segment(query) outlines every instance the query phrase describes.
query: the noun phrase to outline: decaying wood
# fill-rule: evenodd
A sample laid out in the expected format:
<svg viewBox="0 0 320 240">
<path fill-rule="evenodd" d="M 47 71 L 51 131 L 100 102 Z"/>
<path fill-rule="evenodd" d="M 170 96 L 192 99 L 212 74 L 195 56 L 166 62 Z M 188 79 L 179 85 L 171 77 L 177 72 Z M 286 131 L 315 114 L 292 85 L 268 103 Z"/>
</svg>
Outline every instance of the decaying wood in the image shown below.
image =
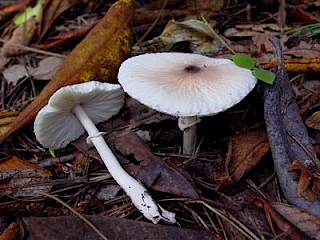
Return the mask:
<svg viewBox="0 0 320 240">
<path fill-rule="evenodd" d="M 280 40 L 274 37 L 272 41 L 275 47 L 279 65 L 274 85 L 265 87 L 264 98 L 264 114 L 268 136 L 270 144 L 276 172 L 278 177 L 282 192 L 288 202 L 301 208 L 302 209 L 320 217 L 320 199 L 310 202 L 299 196 L 296 190 L 297 187 L 296 174 L 288 172 L 288 166 L 295 160 L 302 161 L 311 172 L 316 172 L 319 168 L 319 160 L 317 159 L 315 150 L 309 140 L 307 132 L 300 115 L 298 107 L 293 95 L 289 80 L 284 68 L 284 62 Z"/>
</svg>

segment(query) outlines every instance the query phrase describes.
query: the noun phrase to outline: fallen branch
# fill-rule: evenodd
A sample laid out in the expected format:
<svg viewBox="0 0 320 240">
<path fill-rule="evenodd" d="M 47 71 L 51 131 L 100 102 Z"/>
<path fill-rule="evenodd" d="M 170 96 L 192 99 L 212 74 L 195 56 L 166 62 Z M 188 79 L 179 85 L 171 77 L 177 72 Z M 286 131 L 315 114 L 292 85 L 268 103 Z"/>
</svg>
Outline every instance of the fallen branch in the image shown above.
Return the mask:
<svg viewBox="0 0 320 240">
<path fill-rule="evenodd" d="M 289 80 L 284 67 L 284 62 L 280 40 L 277 38 L 273 38 L 272 41 L 275 47 L 279 65 L 277 72 L 277 76 L 274 85 L 265 87 L 264 96 L 264 116 L 275 168 L 284 197 L 292 204 L 319 217 L 320 217 L 320 203 L 319 199 L 312 201 L 308 201 L 297 193 L 297 182 L 295 178 L 297 174 L 288 171 L 288 167 L 294 160 L 298 160 L 302 162 L 310 172 L 316 172 L 319 168 L 320 163 L 316 156 L 315 150 L 310 142 L 306 129 L 300 115 L 298 107 L 293 95 Z"/>
</svg>

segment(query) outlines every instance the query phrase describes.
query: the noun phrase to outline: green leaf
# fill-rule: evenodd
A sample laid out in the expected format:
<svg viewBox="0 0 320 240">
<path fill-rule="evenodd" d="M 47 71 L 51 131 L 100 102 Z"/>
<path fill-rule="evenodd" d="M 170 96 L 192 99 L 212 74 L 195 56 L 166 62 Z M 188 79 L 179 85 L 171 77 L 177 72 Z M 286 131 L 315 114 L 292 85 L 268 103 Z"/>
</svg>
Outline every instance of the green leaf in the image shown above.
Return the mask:
<svg viewBox="0 0 320 240">
<path fill-rule="evenodd" d="M 273 84 L 274 81 L 276 76 L 275 73 L 271 72 L 271 71 L 259 68 L 254 68 L 252 71 L 253 77 L 254 75 L 257 79 L 269 84 Z"/>
<path fill-rule="evenodd" d="M 41 17 L 44 4 L 45 4 L 45 0 L 38 0 L 37 4 L 33 7 L 27 7 L 22 13 L 15 17 L 14 24 L 17 26 L 21 25 L 31 18 L 34 17 L 36 17 L 37 21 L 39 21 Z"/>
<path fill-rule="evenodd" d="M 232 56 L 232 59 L 237 66 L 248 69 L 253 69 L 255 67 L 255 63 L 253 58 L 248 55 L 242 54 L 236 54 Z"/>
<path fill-rule="evenodd" d="M 174 45 L 175 44 L 173 44 L 169 44 L 165 46 L 163 51 L 166 52 L 170 50 L 170 48 L 171 50 Z"/>
<path fill-rule="evenodd" d="M 49 151 L 52 157 L 56 157 L 55 150 L 54 148 L 49 148 Z"/>
</svg>

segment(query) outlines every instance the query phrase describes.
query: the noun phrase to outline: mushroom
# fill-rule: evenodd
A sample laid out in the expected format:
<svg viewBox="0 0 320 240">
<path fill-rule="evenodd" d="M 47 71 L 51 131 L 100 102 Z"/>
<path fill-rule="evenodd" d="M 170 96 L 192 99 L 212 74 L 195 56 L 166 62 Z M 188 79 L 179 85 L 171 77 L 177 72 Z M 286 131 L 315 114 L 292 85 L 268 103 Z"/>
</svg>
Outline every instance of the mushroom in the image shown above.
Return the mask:
<svg viewBox="0 0 320 240">
<path fill-rule="evenodd" d="M 124 103 L 124 93 L 119 84 L 111 84 L 92 81 L 84 83 L 63 87 L 53 94 L 46 106 L 39 111 L 34 123 L 34 132 L 38 141 L 45 147 L 54 148 L 56 149 L 65 147 L 68 143 L 80 137 L 86 130 L 88 134 L 87 142 L 94 145 L 111 175 L 131 199 L 135 207 L 148 219 L 155 223 L 161 219 L 173 223 L 175 222 L 175 214 L 167 211 L 157 204 L 156 204 L 143 185 L 126 172 L 121 166 L 113 153 L 106 143 L 103 137 L 103 133 L 98 131 L 95 124 L 107 120 L 119 112 Z"/>
<path fill-rule="evenodd" d="M 230 59 L 224 59 L 212 58 L 197 54 L 181 53 L 148 53 L 132 57 L 124 61 L 120 67 L 118 75 L 118 80 L 127 94 L 146 105 L 158 111 L 178 117 L 178 126 L 183 132 L 183 153 L 188 155 L 192 154 L 195 141 L 196 125 L 200 120 L 200 116 L 212 115 L 216 114 L 229 108 L 243 99 L 254 87 L 257 81 L 250 70 L 238 67 Z"/>
</svg>

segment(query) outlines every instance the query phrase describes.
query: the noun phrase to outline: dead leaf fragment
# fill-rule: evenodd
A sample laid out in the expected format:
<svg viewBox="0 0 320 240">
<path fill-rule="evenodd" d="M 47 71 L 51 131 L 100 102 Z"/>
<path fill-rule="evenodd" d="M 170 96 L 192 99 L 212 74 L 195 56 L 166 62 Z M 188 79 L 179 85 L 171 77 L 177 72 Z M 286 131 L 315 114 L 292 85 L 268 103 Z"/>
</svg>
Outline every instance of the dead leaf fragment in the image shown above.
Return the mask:
<svg viewBox="0 0 320 240">
<path fill-rule="evenodd" d="M 319 57 L 316 57 L 312 58 L 307 58 L 297 59 L 299 58 L 285 60 L 285 68 L 287 72 L 298 73 L 319 73 L 320 71 L 320 59 Z M 263 68 L 267 69 L 271 69 L 279 67 L 277 61 L 273 60 L 272 60 L 268 62 L 264 62 L 260 64 Z"/>
<path fill-rule="evenodd" d="M 71 31 L 65 32 L 60 33 L 59 35 L 47 38 L 45 42 L 43 44 L 37 45 L 37 47 L 44 50 L 48 50 L 48 49 L 65 45 L 72 43 L 73 44 L 80 42 L 87 34 L 96 24 L 98 22 L 92 22 L 92 23 L 77 29 Z"/>
<path fill-rule="evenodd" d="M 9 127 L 10 124 L 16 119 L 19 114 L 18 112 L 0 112 L 0 136 L 1 134 L 1 133 L 6 132 Z"/>
<path fill-rule="evenodd" d="M 0 21 L 1 21 L 14 14 L 21 11 L 26 8 L 26 7 L 34 2 L 34 0 L 26 0 L 15 3 L 5 6 L 0 9 Z"/>
<path fill-rule="evenodd" d="M 31 18 L 23 24 L 18 27 L 13 31 L 12 35 L 8 41 L 4 43 L 0 51 L 1 58 L 0 59 L 0 70 L 2 70 L 5 65 L 10 61 L 10 58 L 7 58 L 8 55 L 11 54 L 18 52 L 17 47 L 17 45 L 24 45 L 22 46 L 28 45 L 32 38 L 35 32 L 37 25 L 37 21 L 33 18 Z"/>
<path fill-rule="evenodd" d="M 97 199 L 99 199 L 101 201 L 107 201 L 111 199 L 114 199 L 119 192 L 120 190 L 121 192 L 121 187 L 118 185 L 113 184 L 109 184 L 105 186 L 100 188 L 96 194 Z"/>
<path fill-rule="evenodd" d="M 39 110 L 45 106 L 54 92 L 64 86 L 93 80 L 97 80 L 111 82 L 115 81 L 118 69 L 120 65 L 129 55 L 131 47 L 131 39 L 132 33 L 131 24 L 134 12 L 134 5 L 132 0 L 120 0 L 113 4 L 106 14 L 99 22 L 77 46 L 65 60 L 51 80 L 41 92 L 37 98 L 26 108 L 10 126 L 10 128 L 5 134 L 0 136 L 0 144 L 10 135 L 33 121 Z"/>
<path fill-rule="evenodd" d="M 27 66 L 20 64 L 14 64 L 7 68 L 2 72 L 5 79 L 8 83 L 9 84 L 13 85 L 13 86 L 17 84 L 18 80 L 19 80 L 25 77 L 32 77 L 36 79 L 37 80 L 49 80 L 53 77 L 56 72 L 58 68 L 63 62 L 64 61 L 62 58 L 54 57 L 49 57 L 39 61 L 39 66 L 35 68 Z"/>
<path fill-rule="evenodd" d="M 41 41 L 51 26 L 58 17 L 64 12 L 70 8 L 78 4 L 82 3 L 82 0 L 48 0 L 50 1 L 46 1 L 44 8 L 45 13 L 41 22 L 39 29 L 39 41 Z"/>
<path fill-rule="evenodd" d="M 233 28 L 231 28 L 227 29 L 224 33 L 224 36 L 229 37 L 247 37 L 251 36 L 252 37 L 258 35 L 267 31 L 271 31 L 274 33 L 278 33 L 279 35 L 281 28 L 280 30 L 279 24 L 268 23 L 266 24 L 241 24 L 237 25 Z M 286 27 L 283 29 L 287 30 L 290 28 Z"/>
<path fill-rule="evenodd" d="M 276 36 L 274 35 L 276 34 L 269 31 L 265 31 L 267 32 L 256 34 L 256 35 L 252 37 L 252 41 L 255 46 L 256 44 L 259 53 L 265 53 L 269 52 L 269 53 L 274 51 L 274 48 L 270 40 L 271 37 Z"/>
<path fill-rule="evenodd" d="M 159 37 L 165 45 L 171 45 L 179 42 L 186 41 L 190 42 L 190 46 L 191 50 L 195 53 L 209 53 L 216 52 L 222 47 L 221 43 L 215 36 L 212 32 L 212 28 L 205 23 L 205 22 L 193 19 L 189 19 L 189 20 L 178 22 L 174 20 L 170 20 L 167 24 L 164 30 Z"/>
<path fill-rule="evenodd" d="M 305 122 L 308 127 L 315 129 L 320 130 L 320 111 L 318 111 L 314 113 L 308 118 L 307 118 Z"/>
<path fill-rule="evenodd" d="M 20 233 L 20 229 L 18 224 L 16 222 L 12 222 L 0 235 L 0 240 L 14 240 L 18 239 Z"/>
<path fill-rule="evenodd" d="M 137 221 L 120 218 L 95 215 L 84 215 L 91 222 L 106 236 L 111 240 L 116 239 L 126 240 L 139 239 L 182 239 L 186 240 L 199 239 L 206 240 L 219 239 L 217 235 L 216 237 L 211 231 L 199 229 L 191 229 L 172 226 L 156 225 L 140 221 Z M 79 239 L 80 235 L 82 240 L 87 240 L 98 239 L 97 234 L 85 223 L 78 217 L 74 216 L 64 216 L 62 217 L 24 217 L 22 220 L 31 239 L 35 240 L 52 239 L 53 235 L 55 239 Z"/>
<path fill-rule="evenodd" d="M 220 189 L 226 186 L 234 184 L 237 182 L 247 173 L 268 153 L 269 149 L 269 144 L 267 136 L 265 129 L 256 129 L 237 134 L 231 137 L 229 145 L 229 150 L 228 155 L 230 155 L 230 161 L 226 161 L 226 172 L 227 176 L 224 178 L 219 180 L 219 184 L 217 188 Z"/>
<path fill-rule="evenodd" d="M 296 207 L 291 205 L 280 203 L 272 203 L 272 206 L 283 216 L 303 232 L 307 234 L 311 239 L 315 239 L 320 240 L 320 220 L 319 218 Z"/>
<path fill-rule="evenodd" d="M 15 64 L 6 68 L 2 73 L 4 77 L 8 84 L 15 86 L 18 82 L 18 80 L 22 79 L 24 77 L 29 76 L 29 74 L 28 67 L 20 64 Z"/>
<path fill-rule="evenodd" d="M 220 10 L 223 6 L 225 1 L 223 0 L 199 0 L 196 2 L 196 6 L 198 10 L 201 9 L 208 9 L 212 11 L 216 11 Z M 192 4 L 194 4 L 193 1 Z"/>
<path fill-rule="evenodd" d="M 292 172 L 296 172 L 300 174 L 297 185 L 297 194 L 305 199 L 309 201 L 316 201 L 319 193 L 320 187 L 320 177 L 317 175 L 309 171 L 307 168 L 301 161 L 295 160 L 293 163 L 288 166 L 288 171 Z"/>
<path fill-rule="evenodd" d="M 129 172 L 134 173 L 135 177 L 147 186 L 161 192 L 171 193 L 180 196 L 195 199 L 200 199 L 199 195 L 193 182 L 191 177 L 188 173 L 172 164 L 154 155 L 146 144 L 134 133 L 129 133 L 115 139 L 114 145 L 120 156 L 127 158 L 126 160 L 125 169 Z"/>
<path fill-rule="evenodd" d="M 28 176 L 33 177 L 41 175 L 48 177 L 52 175 L 50 171 L 47 170 L 37 166 L 34 164 L 29 163 L 15 156 L 13 156 L 6 159 L 2 159 L 0 162 L 0 174 L 23 171 L 24 170 L 33 171 L 37 174 L 28 174 Z"/>
<path fill-rule="evenodd" d="M 18 196 L 35 196 L 37 192 L 45 191 L 49 191 L 52 187 L 50 183 L 46 182 L 46 178 L 50 177 L 52 175 L 50 171 L 47 170 L 25 161 L 15 156 L 0 161 L 0 188 L 2 192 L 9 195 Z"/>
<path fill-rule="evenodd" d="M 38 67 L 33 70 L 32 73 L 32 74 L 35 79 L 42 80 L 50 80 L 54 75 L 60 66 L 64 61 L 64 59 L 56 57 L 48 57 L 40 61 Z"/>
<path fill-rule="evenodd" d="M 0 188 L 2 193 L 16 197 L 29 197 L 38 195 L 40 193 L 44 192 L 48 192 L 52 189 L 52 185 L 50 182 L 43 178 L 38 177 L 34 178 L 32 178 L 24 176 L 13 176 L 9 181 L 2 183 L 0 183 Z M 26 171 L 21 171 L 24 172 Z"/>
<path fill-rule="evenodd" d="M 319 23 L 320 21 L 319 17 L 315 16 L 307 11 L 304 10 L 302 6 L 298 5 L 299 6 L 294 6 L 290 12 L 289 13 L 290 18 L 294 19 L 305 24 Z"/>
<path fill-rule="evenodd" d="M 278 229 L 282 231 L 282 235 L 286 237 L 287 239 L 294 240 L 298 239 L 301 240 L 308 240 L 309 238 L 306 234 L 296 227 L 289 221 L 273 208 L 271 204 L 266 200 L 258 196 L 252 196 L 246 200 L 251 201 L 252 201 L 259 207 L 263 209 L 264 209 L 265 215 L 270 226 L 272 230 L 273 228 L 273 223 L 275 223 Z"/>
</svg>

